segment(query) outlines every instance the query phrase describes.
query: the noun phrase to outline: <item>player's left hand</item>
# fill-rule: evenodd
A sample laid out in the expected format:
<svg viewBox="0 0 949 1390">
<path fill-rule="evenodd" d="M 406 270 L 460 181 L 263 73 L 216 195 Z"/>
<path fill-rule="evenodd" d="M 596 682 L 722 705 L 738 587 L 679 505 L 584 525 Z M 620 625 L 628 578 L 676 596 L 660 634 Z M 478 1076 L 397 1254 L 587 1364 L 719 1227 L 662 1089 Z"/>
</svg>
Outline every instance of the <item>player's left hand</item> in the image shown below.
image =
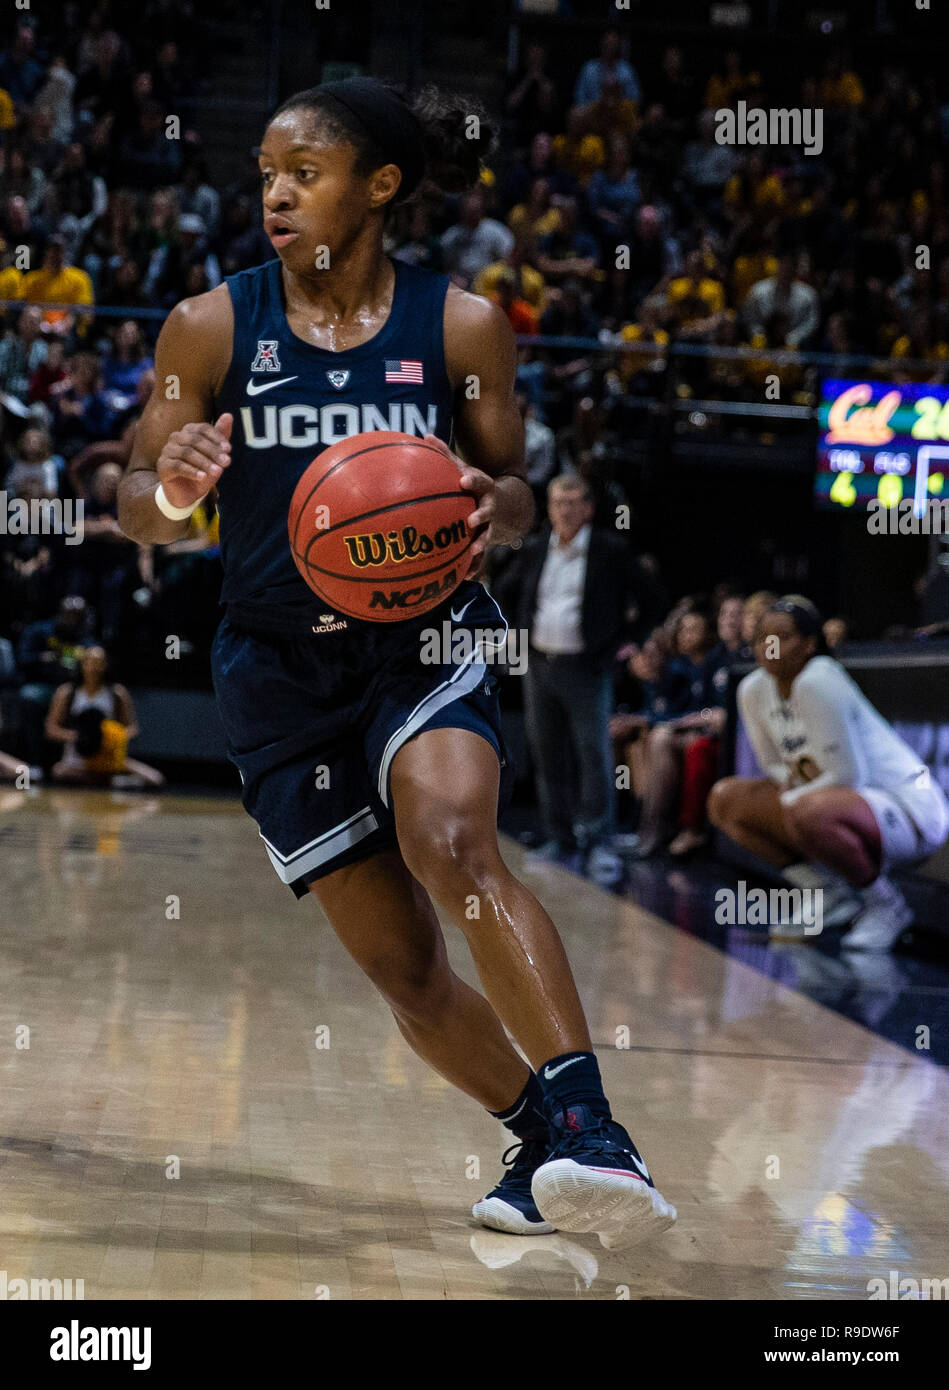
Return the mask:
<svg viewBox="0 0 949 1390">
<path fill-rule="evenodd" d="M 472 493 L 477 505 L 467 522 L 475 537 L 470 553 L 473 559 L 466 578 L 471 579 L 477 578 L 483 568 L 485 551 L 492 541 L 492 528 L 496 507 L 496 480 L 481 470 L 471 466 L 457 456 L 436 435 L 425 435 L 425 442 L 439 447 L 459 468 L 461 486 Z"/>
</svg>

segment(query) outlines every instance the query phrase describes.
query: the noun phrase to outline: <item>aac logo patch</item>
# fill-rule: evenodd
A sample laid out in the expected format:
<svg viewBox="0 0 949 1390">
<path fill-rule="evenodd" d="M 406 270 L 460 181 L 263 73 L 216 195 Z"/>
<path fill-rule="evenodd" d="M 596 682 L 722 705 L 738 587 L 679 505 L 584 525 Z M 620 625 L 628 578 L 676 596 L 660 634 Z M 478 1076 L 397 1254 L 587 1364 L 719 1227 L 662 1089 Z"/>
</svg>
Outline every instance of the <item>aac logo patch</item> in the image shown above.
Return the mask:
<svg viewBox="0 0 949 1390">
<path fill-rule="evenodd" d="M 281 369 L 277 351 L 279 343 L 275 340 L 258 340 L 257 351 L 251 366 L 251 372 L 279 372 Z"/>
</svg>

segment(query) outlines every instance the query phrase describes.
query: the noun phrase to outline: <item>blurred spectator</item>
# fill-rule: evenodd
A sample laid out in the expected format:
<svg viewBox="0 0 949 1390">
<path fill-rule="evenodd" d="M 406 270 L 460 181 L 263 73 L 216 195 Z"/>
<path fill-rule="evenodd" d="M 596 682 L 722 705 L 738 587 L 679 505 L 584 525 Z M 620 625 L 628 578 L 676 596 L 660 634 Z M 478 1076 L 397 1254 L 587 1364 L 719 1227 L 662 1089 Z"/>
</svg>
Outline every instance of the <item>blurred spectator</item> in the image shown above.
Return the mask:
<svg viewBox="0 0 949 1390">
<path fill-rule="evenodd" d="M 246 195 L 242 194 L 237 196 L 224 214 L 220 261 L 222 276 L 228 276 L 274 257 L 276 253 L 264 233 L 260 220 L 259 207 Z"/>
<path fill-rule="evenodd" d="M 111 351 L 103 364 L 103 385 L 106 393 L 114 393 L 122 399 L 123 406 L 131 403 L 136 396 L 141 379 L 153 366 L 153 360 L 147 352 L 141 327 L 135 320 L 129 319 L 121 323 L 115 334 Z"/>
<path fill-rule="evenodd" d="M 631 282 L 630 294 L 634 302 L 638 302 L 665 281 L 667 285 L 678 273 L 680 266 L 679 246 L 675 238 L 665 233 L 661 212 L 650 203 L 639 208 L 629 244 L 629 270 Z"/>
<path fill-rule="evenodd" d="M 38 484 L 48 496 L 58 495 L 65 465 L 61 456 L 53 453 L 51 437 L 46 430 L 30 427 L 23 431 L 18 441 L 13 463 L 4 481 L 4 489 L 16 496 L 26 496 L 23 490 Z"/>
<path fill-rule="evenodd" d="M 30 379 L 28 394 L 28 401 L 45 405 L 52 400 L 54 389 L 61 383 L 65 384 L 67 380 L 67 369 L 65 363 L 64 344 L 61 339 L 54 339 L 45 344 L 46 352 L 35 368 Z"/>
<path fill-rule="evenodd" d="M 713 657 L 727 664 L 740 659 L 743 642 L 742 631 L 746 599 L 739 594 L 728 593 L 723 596 L 719 604 L 716 619 L 717 644 L 713 649 Z"/>
<path fill-rule="evenodd" d="M 684 131 L 695 113 L 698 102 L 693 79 L 687 70 L 682 51 L 678 46 L 670 45 L 665 49 L 658 71 L 651 75 L 649 85 L 650 99 L 661 104 L 670 127 L 679 133 Z"/>
<path fill-rule="evenodd" d="M 587 60 L 581 69 L 574 89 L 573 102 L 575 107 L 587 106 L 599 100 L 602 94 L 604 82 L 612 78 L 617 81 L 624 98 L 637 103 L 642 101 L 642 91 L 638 75 L 630 63 L 621 57 L 620 35 L 618 30 L 610 29 L 602 35 L 599 58 Z"/>
<path fill-rule="evenodd" d="M 558 116 L 558 99 L 555 85 L 546 70 L 547 53 L 542 43 L 530 42 L 527 46 L 523 64 L 511 80 L 510 89 L 505 99 L 505 111 L 513 121 L 520 137 L 532 137 L 539 132 L 549 129 Z"/>
<path fill-rule="evenodd" d="M 43 84 L 37 93 L 35 105 L 31 113 L 30 132 L 31 143 L 27 144 L 25 152 L 30 159 L 36 159 L 47 171 L 61 148 L 72 137 L 74 122 L 73 104 L 76 81 L 62 54 L 57 53 L 53 56 Z"/>
<path fill-rule="evenodd" d="M 25 199 L 20 195 L 5 196 L 2 227 L 0 231 L 7 246 L 15 249 L 22 257 L 18 269 L 28 271 L 39 264 L 48 234 L 46 223 L 32 215 Z M 22 291 L 15 297 L 22 297 Z"/>
<path fill-rule="evenodd" d="M 120 36 L 112 29 L 101 31 L 95 39 L 89 65 L 80 68 L 74 94 L 77 108 L 95 120 L 107 114 L 119 117 L 123 125 L 128 116 L 131 96 L 127 59 Z"/>
<path fill-rule="evenodd" d="M 780 178 L 767 167 L 764 155 L 757 149 L 743 157 L 741 167 L 729 178 L 723 194 L 722 211 L 725 217 L 737 222 L 763 217 L 782 215 L 784 211 L 784 193 Z"/>
<path fill-rule="evenodd" d="M 530 247 L 523 236 L 516 236 L 511 249 L 503 259 L 492 263 L 479 273 L 473 284 L 474 293 L 491 296 L 501 278 L 509 274 L 513 276 L 518 297 L 523 300 L 537 313 L 543 313 L 547 298 L 544 278 L 530 262 Z"/>
<path fill-rule="evenodd" d="M 139 547 L 125 537 L 117 521 L 117 493 L 123 470 L 116 462 L 104 462 L 94 472 L 84 511 L 84 538 L 81 546 L 75 547 L 66 581 L 71 592 L 81 594 L 98 614 L 100 635 L 107 646 L 115 643 L 121 632 L 124 601 L 135 587 L 138 574 Z"/>
<path fill-rule="evenodd" d="M 22 633 L 17 654 L 17 663 L 26 682 L 19 691 L 26 757 L 30 763 L 43 765 L 47 762 L 43 730 L 45 713 L 57 685 L 72 678 L 78 668 L 82 646 L 91 634 L 92 616 L 82 596 L 69 594 L 61 600 L 55 617 L 31 623 Z"/>
<path fill-rule="evenodd" d="M 210 182 L 206 161 L 199 153 L 189 155 L 184 166 L 181 185 L 177 189 L 179 207 L 182 214 L 194 214 L 202 220 L 210 244 L 215 244 L 219 235 L 221 223 L 221 198 Z"/>
<path fill-rule="evenodd" d="M 515 397 L 525 428 L 525 460 L 527 468 L 527 480 L 535 492 L 535 501 L 539 503 L 556 466 L 555 436 L 553 430 L 539 419 L 535 407 L 530 404 L 527 395 L 522 391 L 517 391 Z"/>
<path fill-rule="evenodd" d="M 657 629 L 638 647 L 633 645 L 625 659 L 625 666 L 616 691 L 616 712 L 609 722 L 609 732 L 614 745 L 615 763 L 626 767 L 629 775 L 629 789 L 637 802 L 645 796 L 649 773 L 649 734 L 655 725 L 681 712 L 688 700 L 688 683 L 681 674 L 670 670 L 668 648 L 662 629 Z M 635 848 L 639 841 L 639 835 L 623 836 L 622 848 Z"/>
<path fill-rule="evenodd" d="M 41 336 L 42 312 L 38 306 L 28 305 L 20 311 L 15 330 L 8 330 L 0 342 L 0 391 L 26 399 L 31 378 L 37 367 L 47 359 L 47 344 Z"/>
<path fill-rule="evenodd" d="M 46 738 L 63 745 L 63 755 L 51 770 L 54 781 L 91 785 L 109 785 L 119 788 L 163 786 L 164 778 L 156 769 L 127 757 L 127 744 L 137 736 L 138 728 L 133 702 L 126 688 L 110 679 L 106 652 L 102 647 L 92 646 L 82 650 L 79 673 L 55 691 L 45 723 Z"/>
<path fill-rule="evenodd" d="M 819 99 L 822 105 L 829 107 L 847 109 L 860 107 L 864 104 L 865 96 L 863 85 L 856 73 L 844 67 L 843 59 L 838 52 L 829 56 L 825 64 L 825 71 L 819 87 Z"/>
<path fill-rule="evenodd" d="M 54 440 L 58 450 L 68 460 L 84 446 L 108 435 L 112 424 L 113 412 L 102 390 L 100 360 L 93 352 L 80 352 L 69 361 L 67 377 L 51 388 L 49 398 L 52 411 Z"/>
<path fill-rule="evenodd" d="M 790 347 L 807 347 L 817 331 L 820 319 L 818 295 L 812 287 L 796 277 L 797 256 L 787 253 L 780 257 L 777 273 L 753 285 L 745 301 L 743 313 L 750 332 L 765 335 L 770 322 L 779 315 L 786 324 L 785 342 Z"/>
<path fill-rule="evenodd" d="M 522 203 L 528 198 L 531 187 L 536 179 L 541 178 L 546 180 L 554 196 L 574 196 L 577 191 L 576 181 L 571 175 L 559 166 L 555 157 L 553 139 L 546 128 L 534 135 L 526 162 L 516 160 L 507 171 L 504 181 L 504 198 L 507 205 Z"/>
<path fill-rule="evenodd" d="M 730 146 L 718 143 L 715 139 L 716 124 L 714 110 L 704 110 L 698 118 L 698 138 L 686 144 L 683 155 L 682 171 L 690 190 L 700 195 L 697 200 L 702 207 L 709 207 L 713 199 L 720 198 L 722 191 L 734 172 L 736 160 L 734 149 Z"/>
<path fill-rule="evenodd" d="M 571 278 L 565 282 L 558 298 L 550 304 L 541 317 L 540 326 L 544 334 L 567 337 L 594 338 L 598 330 L 598 324 L 590 306 L 582 281 Z"/>
<path fill-rule="evenodd" d="M 848 641 L 848 624 L 846 619 L 840 616 L 828 617 L 824 622 L 822 629 L 825 643 L 829 653 L 833 655 L 836 650 Z"/>
<path fill-rule="evenodd" d="M 753 648 L 754 638 L 759 620 L 763 613 L 767 612 L 777 600 L 777 594 L 768 590 L 760 590 L 751 594 L 744 602 L 741 623 L 741 645 L 739 652 L 742 661 L 751 662 L 755 660 Z"/>
<path fill-rule="evenodd" d="M 6 632 L 16 635 L 52 611 L 61 588 L 63 536 L 57 534 L 45 535 L 27 532 L 20 534 L 8 534 L 0 539 L 0 623 Z M 41 476 L 23 479 L 18 489 L 19 497 L 28 502 L 56 498 L 59 484 L 47 490 L 45 479 Z"/>
<path fill-rule="evenodd" d="M 628 141 L 622 134 L 614 133 L 609 140 L 607 166 L 593 174 L 587 192 L 588 205 L 593 216 L 596 220 L 605 246 L 626 239 L 640 199 L 640 193 L 637 172 L 631 167 Z"/>
<path fill-rule="evenodd" d="M 706 85 L 704 105 L 713 111 L 734 106 L 739 99 L 751 100 L 761 85 L 760 73 L 744 71 L 740 54 L 737 50 L 731 49 L 725 52 L 721 67 L 710 76 Z"/>
<path fill-rule="evenodd" d="M 660 390 L 667 363 L 667 351 L 670 340 L 670 334 L 660 326 L 658 305 L 646 303 L 640 309 L 637 322 L 623 325 L 620 334 L 622 342 L 645 347 L 653 344 L 657 350 L 653 353 L 642 351 L 622 353 L 619 359 L 619 372 L 623 391 L 628 395 L 653 395 Z"/>
<path fill-rule="evenodd" d="M 42 169 L 36 165 L 28 164 L 21 150 L 16 147 L 0 150 L 0 175 L 2 175 L 4 190 L 8 196 L 23 197 L 31 214 L 36 215 L 39 211 L 46 191 L 47 181 Z"/>
<path fill-rule="evenodd" d="M 553 144 L 554 157 L 558 168 L 572 179 L 575 185 L 585 188 L 594 171 L 605 164 L 606 150 L 603 138 L 587 129 L 587 114 L 584 108 L 575 107 L 568 113 L 565 130 L 554 137 Z"/>
<path fill-rule="evenodd" d="M 559 282 L 569 276 L 590 280 L 596 275 L 599 252 L 595 239 L 579 227 L 577 202 L 573 199 L 562 199 L 559 206 L 560 222 L 556 230 L 540 238 L 537 249 L 537 267 L 548 281 Z"/>
<path fill-rule="evenodd" d="M 493 262 L 503 259 L 513 247 L 514 237 L 510 229 L 500 222 L 484 215 L 484 195 L 480 188 L 475 188 L 463 196 L 460 219 L 441 236 L 445 267 L 459 277 L 466 287 L 470 286 L 480 272 Z"/>
<path fill-rule="evenodd" d="M 44 204 L 44 213 L 58 225 L 59 232 L 67 243 L 67 259 L 76 259 L 83 240 L 97 218 L 105 212 L 108 204 L 108 197 L 104 180 L 88 171 L 84 146 L 74 141 L 66 149 L 61 160 L 53 171 Z"/>
<path fill-rule="evenodd" d="M 949 342 L 935 339 L 935 315 L 928 309 L 920 309 L 912 316 L 908 332 L 902 334 L 893 344 L 890 354 L 891 359 L 939 360 L 949 361 Z M 937 370 L 928 377 L 929 382 L 940 383 L 945 380 L 945 371 Z M 894 378 L 898 381 L 914 379 L 895 369 Z"/>
<path fill-rule="evenodd" d="M 508 270 L 497 279 L 497 288 L 491 296 L 504 312 L 515 334 L 529 336 L 538 334 L 540 327 L 539 319 L 534 309 L 524 300 L 518 296 L 514 272 Z"/>
<path fill-rule="evenodd" d="M 0 56 L 0 85 L 8 94 L 16 109 L 25 109 L 30 105 L 43 79 L 43 68 L 35 57 L 36 38 L 33 24 L 24 19 L 17 24 L 12 44 Z"/>
<path fill-rule="evenodd" d="M 66 263 L 65 250 L 65 238 L 55 233 L 47 239 L 41 269 L 29 272 L 24 278 L 23 298 L 37 304 L 91 306 L 94 300 L 91 282 L 86 272 L 75 266 Z M 45 331 L 67 335 L 75 326 L 80 333 L 87 325 L 89 316 L 84 314 L 73 315 L 66 308 L 48 308 L 43 313 Z"/>
<path fill-rule="evenodd" d="M 205 225 L 197 214 L 183 214 L 178 216 L 175 237 L 158 247 L 151 257 L 144 284 L 145 293 L 148 298 L 169 308 L 194 290 L 189 290 L 191 272 L 197 266 L 203 271 L 205 279 L 204 289 L 215 288 L 221 281 L 221 272 L 217 257 L 209 251 Z"/>
<path fill-rule="evenodd" d="M 561 225 L 560 207 L 553 206 L 551 184 L 546 178 L 538 177 L 532 182 L 528 201 L 514 205 L 508 216 L 507 223 L 513 233 L 527 244 L 533 244 L 537 239 L 554 231 Z"/>
<path fill-rule="evenodd" d="M 604 148 L 608 148 L 610 140 L 617 135 L 629 138 L 636 134 L 640 124 L 639 112 L 636 102 L 624 97 L 620 82 L 614 78 L 604 80 L 600 98 L 589 106 L 578 109 L 578 114 L 587 133 L 601 141 Z"/>
<path fill-rule="evenodd" d="M 702 250 L 693 250 L 686 258 L 683 276 L 672 278 L 666 291 L 665 300 L 670 319 L 680 336 L 692 338 L 705 336 L 713 332 L 725 307 L 725 294 L 723 284 L 707 271 L 705 259 Z"/>
<path fill-rule="evenodd" d="M 180 57 L 177 43 L 169 38 L 158 50 L 152 72 L 153 87 L 156 98 L 168 109 L 175 109 L 176 105 L 187 95 L 187 76 Z"/>
<path fill-rule="evenodd" d="M 150 100 L 142 104 L 133 128 L 120 140 L 117 162 L 119 177 L 126 186 L 136 189 L 149 190 L 177 182 L 181 164 L 180 140 L 166 138 L 165 111 L 158 101 Z"/>
<path fill-rule="evenodd" d="M 677 807 L 679 831 L 669 849 L 677 857 L 691 852 L 704 842 L 705 805 L 716 774 L 719 748 L 717 738 L 724 726 L 723 697 L 715 678 L 723 662 L 715 650 L 715 634 L 706 612 L 693 608 L 681 614 L 674 628 L 674 654 L 669 664 L 669 675 L 681 680 L 689 692 L 682 711 L 656 723 L 649 737 L 648 772 L 640 820 L 640 839 L 635 853 L 645 859 L 657 853 L 672 837 Z"/>
</svg>

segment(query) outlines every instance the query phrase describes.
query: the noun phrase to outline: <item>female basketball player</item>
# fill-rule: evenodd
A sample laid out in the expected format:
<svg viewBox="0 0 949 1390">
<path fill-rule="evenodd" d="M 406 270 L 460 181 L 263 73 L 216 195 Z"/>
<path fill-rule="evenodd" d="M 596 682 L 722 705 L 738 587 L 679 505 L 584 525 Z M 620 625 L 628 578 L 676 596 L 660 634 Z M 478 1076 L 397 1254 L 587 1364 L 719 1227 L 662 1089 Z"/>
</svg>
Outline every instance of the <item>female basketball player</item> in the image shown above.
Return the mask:
<svg viewBox="0 0 949 1390">
<path fill-rule="evenodd" d="M 480 654 L 454 667 L 419 662 L 421 627 L 498 627 L 498 607 L 473 578 L 423 618 L 378 625 L 330 614 L 300 578 L 289 551 L 286 516 L 297 480 L 321 447 L 367 429 L 399 429 L 458 446 L 462 483 L 476 497 L 477 565 L 488 542 L 511 543 L 532 523 L 532 497 L 524 478 L 523 431 L 513 392 L 516 344 L 497 306 L 383 253 L 383 227 L 393 200 L 410 197 L 425 178 L 456 191 L 477 182 L 490 126 L 474 106 L 427 89 L 411 107 L 386 86 L 361 76 L 296 94 L 274 114 L 259 151 L 265 228 L 279 257 L 174 308 L 156 347 L 157 387 L 143 416 L 121 495 L 122 529 L 140 542 L 167 543 L 183 534 L 188 514 L 213 486 L 218 489 L 226 614 L 211 651 L 216 690 L 246 808 L 255 817 L 276 872 L 299 898 L 313 890 L 347 949 L 380 990 L 408 1042 L 434 1069 L 490 1110 L 521 1142 L 508 1174 L 474 1210 L 483 1223 L 514 1232 L 597 1231 L 606 1245 L 627 1244 L 671 1224 L 676 1214 L 657 1191 L 627 1132 L 611 1119 L 586 1024 L 560 938 L 545 911 L 501 861 L 496 836 L 497 808 L 510 780 L 494 685 Z M 452 973 L 431 899 L 438 900 L 469 943 L 487 1000 Z M 469 139 L 473 111 L 481 117 L 481 139 Z M 505 1026 L 531 1061 L 528 1068 L 506 1037 Z"/>
<path fill-rule="evenodd" d="M 728 778 L 714 785 L 708 809 L 712 820 L 732 838 L 778 868 L 798 887 L 823 888 L 826 926 L 831 905 L 845 921 L 856 916 L 842 943 L 847 948 L 888 950 L 913 917 L 909 905 L 884 871 L 895 864 L 917 861 L 938 850 L 949 834 L 949 803 L 920 760 L 873 707 L 841 665 L 820 652 L 822 627 L 819 613 L 807 599 L 793 594 L 779 600 L 760 617 L 754 647 L 759 669 L 744 678 L 738 688 L 738 707 L 765 778 Z M 830 870 L 838 879 L 814 869 L 815 864 Z M 860 901 L 846 907 L 856 888 Z M 851 887 L 841 894 L 840 878 Z"/>
</svg>

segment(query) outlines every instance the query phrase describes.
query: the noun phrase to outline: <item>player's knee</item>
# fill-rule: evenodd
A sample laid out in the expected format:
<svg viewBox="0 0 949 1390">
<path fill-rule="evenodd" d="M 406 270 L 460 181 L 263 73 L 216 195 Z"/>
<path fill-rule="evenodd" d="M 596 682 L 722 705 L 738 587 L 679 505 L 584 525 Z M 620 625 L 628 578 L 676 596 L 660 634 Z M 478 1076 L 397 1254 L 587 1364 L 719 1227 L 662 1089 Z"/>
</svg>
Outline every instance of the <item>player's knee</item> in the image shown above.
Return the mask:
<svg viewBox="0 0 949 1390">
<path fill-rule="evenodd" d="M 720 780 L 713 785 L 709 794 L 707 806 L 707 814 L 713 825 L 721 829 L 732 820 L 739 791 L 738 785 L 739 779 L 734 777 L 728 777 Z"/>
<path fill-rule="evenodd" d="M 804 850 L 819 847 L 825 840 L 828 828 L 827 817 L 816 797 L 802 797 L 784 808 L 784 819 L 787 827 L 797 844 Z"/>
<path fill-rule="evenodd" d="M 443 902 L 482 883 L 488 876 L 492 858 L 483 842 L 483 836 L 469 818 L 455 814 L 449 809 L 435 807 L 433 813 L 422 817 L 416 816 L 411 827 L 400 833 L 399 840 L 403 858 L 414 877 Z"/>
</svg>

